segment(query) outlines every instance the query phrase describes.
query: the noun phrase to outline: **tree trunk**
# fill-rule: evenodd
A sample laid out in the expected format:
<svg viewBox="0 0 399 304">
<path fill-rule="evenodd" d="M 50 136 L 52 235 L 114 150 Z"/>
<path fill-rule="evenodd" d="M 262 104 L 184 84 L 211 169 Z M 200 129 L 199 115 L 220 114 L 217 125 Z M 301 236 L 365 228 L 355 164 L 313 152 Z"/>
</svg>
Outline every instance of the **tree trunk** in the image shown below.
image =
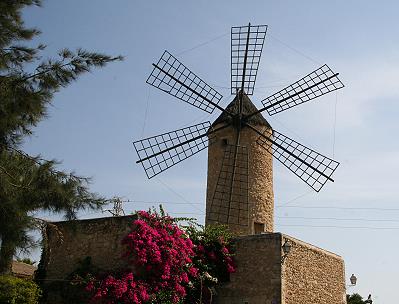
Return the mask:
<svg viewBox="0 0 399 304">
<path fill-rule="evenodd" d="M 0 254 L 0 274 L 11 274 L 12 270 L 12 264 L 13 258 L 15 251 L 15 247 L 12 241 L 6 236 L 2 236 Z"/>
</svg>

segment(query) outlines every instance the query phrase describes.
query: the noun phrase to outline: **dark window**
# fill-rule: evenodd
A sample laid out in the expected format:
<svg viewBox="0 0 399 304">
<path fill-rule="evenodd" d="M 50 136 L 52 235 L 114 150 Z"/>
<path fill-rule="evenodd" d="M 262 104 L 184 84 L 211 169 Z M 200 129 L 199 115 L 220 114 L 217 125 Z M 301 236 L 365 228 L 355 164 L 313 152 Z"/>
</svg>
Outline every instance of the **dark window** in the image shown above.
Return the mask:
<svg viewBox="0 0 399 304">
<path fill-rule="evenodd" d="M 254 222 L 254 232 L 255 234 L 259 234 L 263 233 L 265 228 L 265 224 L 263 223 Z"/>
</svg>

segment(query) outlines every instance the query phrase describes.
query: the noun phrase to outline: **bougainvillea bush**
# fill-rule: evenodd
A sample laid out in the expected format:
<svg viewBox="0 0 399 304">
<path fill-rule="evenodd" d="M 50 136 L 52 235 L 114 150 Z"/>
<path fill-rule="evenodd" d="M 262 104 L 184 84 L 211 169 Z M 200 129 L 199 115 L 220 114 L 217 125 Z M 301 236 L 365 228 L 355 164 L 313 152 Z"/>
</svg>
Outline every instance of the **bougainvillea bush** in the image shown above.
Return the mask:
<svg viewBox="0 0 399 304">
<path fill-rule="evenodd" d="M 230 246 L 231 237 L 225 226 L 211 226 L 205 228 L 191 221 L 185 226 L 179 225 L 179 221 L 165 214 L 161 207 L 161 212 L 151 211 L 137 211 L 138 218 L 131 224 L 131 229 L 122 242 L 126 246 L 126 250 L 122 257 L 128 262 L 129 268 L 118 273 L 103 275 L 92 280 L 87 284 L 86 289 L 91 295 L 91 303 L 119 304 L 136 303 L 140 304 L 155 303 L 191 303 L 210 303 L 214 288 L 219 282 L 227 280 L 230 273 L 236 271 Z"/>
</svg>

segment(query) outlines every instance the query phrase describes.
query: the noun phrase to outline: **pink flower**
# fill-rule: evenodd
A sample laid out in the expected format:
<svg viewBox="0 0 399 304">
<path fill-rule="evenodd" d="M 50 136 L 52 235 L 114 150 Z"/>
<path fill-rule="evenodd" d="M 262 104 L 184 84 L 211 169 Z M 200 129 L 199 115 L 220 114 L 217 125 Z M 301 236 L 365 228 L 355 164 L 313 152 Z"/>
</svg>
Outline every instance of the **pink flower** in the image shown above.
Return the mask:
<svg viewBox="0 0 399 304">
<path fill-rule="evenodd" d="M 154 212 L 138 211 L 138 218 L 132 222 L 131 229 L 122 242 L 126 249 L 122 257 L 133 271 L 129 271 L 115 275 L 109 275 L 105 278 L 89 282 L 86 287 L 87 291 L 92 293 L 91 302 L 111 304 L 128 304 L 133 303 L 142 304 L 157 301 L 157 297 L 161 291 L 169 295 L 168 301 L 174 303 L 184 302 L 188 291 L 200 287 L 194 284 L 199 284 L 197 279 L 200 274 L 200 269 L 210 269 L 208 274 L 217 279 L 217 274 L 212 269 L 225 269 L 229 272 L 235 272 L 235 266 L 227 247 L 228 243 L 222 238 L 212 240 L 211 242 L 194 238 L 196 245 L 187 235 L 169 216 L 161 216 Z"/>
<path fill-rule="evenodd" d="M 228 251 L 227 247 L 223 247 L 221 251 L 222 251 L 222 253 L 226 255 L 227 254 L 229 254 L 229 249 Z"/>
<path fill-rule="evenodd" d="M 189 279 L 187 273 L 183 272 L 185 273 L 182 273 L 181 278 L 182 282 L 184 283 L 188 283 L 189 281 Z"/>
<path fill-rule="evenodd" d="M 229 264 L 227 266 L 227 271 L 230 273 L 234 273 L 236 270 L 234 266 Z"/>
<path fill-rule="evenodd" d="M 190 276 L 194 277 L 194 278 L 198 276 L 198 269 L 193 267 L 190 267 L 188 271 Z"/>
</svg>

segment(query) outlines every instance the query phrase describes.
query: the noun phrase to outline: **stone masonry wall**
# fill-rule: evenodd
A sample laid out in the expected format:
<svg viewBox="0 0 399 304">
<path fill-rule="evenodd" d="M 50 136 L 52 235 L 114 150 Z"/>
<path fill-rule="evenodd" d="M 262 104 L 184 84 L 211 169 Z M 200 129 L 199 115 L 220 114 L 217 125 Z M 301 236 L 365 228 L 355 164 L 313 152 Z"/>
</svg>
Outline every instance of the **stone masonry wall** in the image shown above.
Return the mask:
<svg viewBox="0 0 399 304">
<path fill-rule="evenodd" d="M 283 235 L 283 244 L 287 238 L 292 246 L 292 248 L 283 265 L 282 276 L 282 304 L 324 304 L 329 303 L 338 304 L 342 304 L 346 303 L 345 296 L 345 286 L 344 263 L 343 259 L 339 256 L 291 237 Z"/>
<path fill-rule="evenodd" d="M 234 241 L 236 250 L 235 259 L 237 266 L 236 273 L 231 274 L 229 282 L 221 283 L 214 304 L 324 304 L 328 303 L 345 304 L 345 290 L 344 263 L 341 257 L 329 252 L 280 233 L 267 233 L 237 237 Z M 88 256 L 92 258 L 92 264 L 103 270 L 117 270 L 126 266 L 120 258 L 123 251 L 121 240 L 127 233 L 134 216 L 124 216 L 83 220 L 71 222 L 61 222 L 53 223 L 58 229 L 51 228 L 47 231 L 48 239 L 48 249 L 44 258 L 45 262 L 45 282 L 49 285 L 52 281 L 63 280 L 78 267 L 79 262 Z M 58 290 L 50 289 L 46 303 L 57 304 L 65 303 Z M 281 262 L 282 252 L 282 245 L 287 238 L 292 246 L 291 251 L 283 263 Z"/>
<path fill-rule="evenodd" d="M 235 259 L 237 266 L 237 272 L 232 274 L 228 283 L 224 283 L 218 290 L 215 304 L 331 304 L 345 304 L 345 294 L 344 260 L 339 256 L 286 235 L 279 233 L 268 233 L 266 234 L 238 237 L 235 241 L 236 251 Z M 293 248 L 282 263 L 282 246 L 287 238 Z"/>
<path fill-rule="evenodd" d="M 248 153 L 248 184 L 249 188 L 248 193 L 249 201 L 249 222 L 248 226 L 229 225 L 230 229 L 238 235 L 247 235 L 254 234 L 254 222 L 260 223 L 264 224 L 264 232 L 273 232 L 274 224 L 273 213 L 274 215 L 274 203 L 273 184 L 272 155 L 266 151 L 256 143 L 258 135 L 248 128 L 244 128 L 241 133 L 240 145 L 247 147 Z M 215 142 L 208 147 L 208 166 L 207 189 L 207 198 L 206 205 L 207 213 L 209 212 L 218 179 L 222 164 L 225 148 L 222 141 L 226 138 L 229 144 L 234 144 L 236 131 L 231 126 L 225 129 L 217 132 Z M 206 224 L 212 224 L 207 215 Z M 222 126 L 219 123 L 216 128 Z M 265 127 L 259 131 L 265 130 Z"/>
<path fill-rule="evenodd" d="M 263 234 L 239 237 L 235 240 L 236 254 L 235 259 L 237 266 L 236 273 L 231 274 L 229 283 L 224 283 L 217 291 L 218 292 L 215 303 L 220 304 L 281 304 L 281 234 L 276 233 Z"/>
<path fill-rule="evenodd" d="M 92 264 L 103 270 L 114 270 L 125 266 L 124 262 L 120 258 L 123 251 L 123 247 L 121 243 L 122 238 L 128 233 L 130 225 L 135 216 L 123 216 L 119 217 L 100 218 L 74 221 L 57 222 L 53 223 L 61 234 L 61 238 L 57 231 L 52 227 L 48 232 L 48 239 L 47 265 L 45 265 L 46 273 L 46 280 L 54 280 L 63 279 L 77 268 L 79 262 L 88 256 L 92 258 Z"/>
</svg>

